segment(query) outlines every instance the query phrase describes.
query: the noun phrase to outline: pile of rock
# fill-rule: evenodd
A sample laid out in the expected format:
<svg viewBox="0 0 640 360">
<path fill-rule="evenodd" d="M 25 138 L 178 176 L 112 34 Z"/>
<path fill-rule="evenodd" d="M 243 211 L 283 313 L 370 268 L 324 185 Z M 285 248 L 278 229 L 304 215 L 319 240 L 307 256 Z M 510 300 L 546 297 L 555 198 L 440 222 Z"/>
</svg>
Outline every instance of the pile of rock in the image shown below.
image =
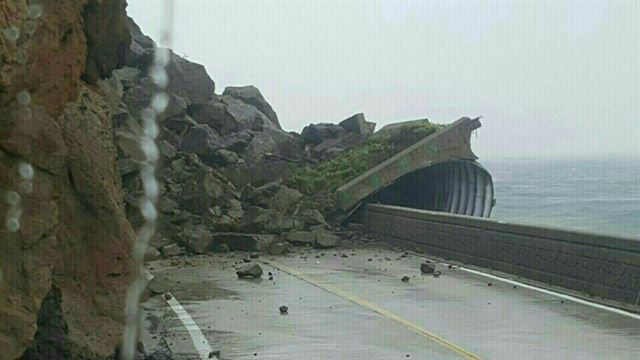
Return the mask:
<svg viewBox="0 0 640 360">
<path fill-rule="evenodd" d="M 187 252 L 201 254 L 209 251 L 242 250 L 263 250 L 272 253 L 285 253 L 289 246 L 305 244 L 325 248 L 339 245 L 341 238 L 333 233 L 325 218 L 302 193 L 283 184 L 282 179 L 300 164 L 327 159 L 366 140 L 374 132 L 375 124 L 365 120 L 364 114 L 357 114 L 337 124 L 319 124 L 306 126 L 301 135 L 283 131 L 276 113 L 255 86 L 227 87 L 220 96 L 215 93 L 215 83 L 209 77 L 203 67 L 171 53 L 168 68 L 170 79 L 168 108 L 159 119 L 160 135 L 158 142 L 162 165 L 158 173 L 161 189 L 159 234 L 151 243 L 147 258 L 181 255 Z M 140 113 L 149 102 L 155 86 L 148 74 L 155 45 L 130 19 L 128 25 L 131 35 L 130 54 L 125 67 L 115 70 L 110 78 L 100 82 L 114 97 L 118 111 L 113 117 L 114 142 L 117 147 L 117 164 L 123 183 L 127 217 L 135 228 L 143 223 L 137 206 L 143 191 L 138 172 L 144 157 L 138 141 L 143 134 Z"/>
</svg>

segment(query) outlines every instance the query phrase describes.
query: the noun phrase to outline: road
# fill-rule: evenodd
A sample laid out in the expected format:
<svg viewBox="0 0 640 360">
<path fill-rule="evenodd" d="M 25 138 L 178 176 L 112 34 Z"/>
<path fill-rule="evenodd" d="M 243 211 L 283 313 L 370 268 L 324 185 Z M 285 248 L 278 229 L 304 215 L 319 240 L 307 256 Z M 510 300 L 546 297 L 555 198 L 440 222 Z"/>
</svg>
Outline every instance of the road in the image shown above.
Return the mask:
<svg viewBox="0 0 640 360">
<path fill-rule="evenodd" d="M 151 348 L 163 341 L 178 359 L 200 359 L 191 336 L 200 331 L 210 349 L 220 351 L 221 359 L 533 359 L 640 359 L 640 318 L 594 307 L 531 289 L 439 264 L 440 277 L 420 274 L 419 265 L 425 258 L 378 245 L 350 250 L 321 250 L 303 249 L 282 257 L 261 256 L 258 260 L 265 272 L 261 280 L 238 280 L 233 266 L 242 265 L 243 253 L 197 256 L 173 265 L 167 259 L 148 264 L 155 277 L 153 287 L 157 291 L 169 291 L 198 326 L 189 325 L 190 333 L 163 296 L 154 296 L 144 303 L 145 325 L 144 342 Z M 282 304 L 289 307 L 288 315 L 281 315 L 278 309 Z M 401 282 L 402 276 L 409 276 L 409 282 Z"/>
</svg>

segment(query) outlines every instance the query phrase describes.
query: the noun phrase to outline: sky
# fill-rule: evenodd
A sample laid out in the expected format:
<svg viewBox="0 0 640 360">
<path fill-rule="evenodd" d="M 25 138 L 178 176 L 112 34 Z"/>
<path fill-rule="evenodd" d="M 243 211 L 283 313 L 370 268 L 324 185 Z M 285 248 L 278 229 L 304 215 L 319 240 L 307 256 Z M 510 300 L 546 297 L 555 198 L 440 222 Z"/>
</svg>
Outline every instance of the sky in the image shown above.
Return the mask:
<svg viewBox="0 0 640 360">
<path fill-rule="evenodd" d="M 640 156 L 640 1 L 606 2 L 518 1 L 509 2 L 369 1 L 216 1 L 176 0 L 173 12 L 172 47 L 176 53 L 203 65 L 216 84 L 216 93 L 221 93 L 226 86 L 256 85 L 276 112 L 284 129 L 298 132 L 309 123 L 338 122 L 359 111 L 380 127 L 389 123 L 426 117 L 433 122 L 449 123 L 463 116 L 483 116 L 483 125 L 472 138 L 474 152 L 482 159 L 506 158 Z M 158 40 L 162 25 L 162 0 L 129 0 L 128 12 L 145 33 Z"/>
</svg>

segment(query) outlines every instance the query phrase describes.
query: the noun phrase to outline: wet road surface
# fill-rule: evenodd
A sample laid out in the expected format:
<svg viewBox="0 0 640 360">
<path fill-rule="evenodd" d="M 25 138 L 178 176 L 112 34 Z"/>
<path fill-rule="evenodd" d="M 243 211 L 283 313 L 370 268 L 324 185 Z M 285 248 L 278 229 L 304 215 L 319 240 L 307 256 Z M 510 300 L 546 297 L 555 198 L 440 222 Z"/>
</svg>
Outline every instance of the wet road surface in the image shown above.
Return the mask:
<svg viewBox="0 0 640 360">
<path fill-rule="evenodd" d="M 422 258 L 383 248 L 369 248 L 352 250 L 304 250 L 282 257 L 262 256 L 257 262 L 274 261 L 261 264 L 265 272 L 261 280 L 238 280 L 233 266 L 241 266 L 246 253 L 199 256 L 188 260 L 191 264 L 176 266 L 165 260 L 152 263 L 156 286 L 171 292 L 198 325 L 212 349 L 220 351 L 222 359 L 458 359 L 477 357 L 487 359 L 640 359 L 640 320 L 561 299 L 557 297 L 468 273 L 456 268 L 438 267 L 442 274 L 438 277 L 421 274 L 419 268 Z M 178 359 L 199 358 L 187 331 L 161 296 L 153 296 L 145 303 L 146 327 L 145 342 L 164 341 Z M 289 307 L 288 315 L 281 315 L 277 309 L 283 304 Z M 409 282 L 401 282 L 402 276 L 409 276 Z M 268 280 L 268 272 L 273 273 L 273 281 Z"/>
</svg>

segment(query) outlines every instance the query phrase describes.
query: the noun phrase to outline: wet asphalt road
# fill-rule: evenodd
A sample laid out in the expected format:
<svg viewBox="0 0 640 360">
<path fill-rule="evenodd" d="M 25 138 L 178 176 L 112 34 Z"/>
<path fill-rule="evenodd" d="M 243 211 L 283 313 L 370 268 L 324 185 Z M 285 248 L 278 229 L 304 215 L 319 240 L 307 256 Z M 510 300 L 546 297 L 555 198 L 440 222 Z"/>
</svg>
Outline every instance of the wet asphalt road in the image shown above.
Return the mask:
<svg viewBox="0 0 640 360">
<path fill-rule="evenodd" d="M 262 263 L 265 273 L 260 280 L 238 280 L 233 267 L 241 265 L 246 253 L 199 256 L 188 260 L 191 264 L 171 265 L 167 260 L 151 263 L 157 287 L 171 291 L 198 325 L 214 350 L 219 350 L 223 359 L 457 359 L 473 354 L 482 359 L 640 359 L 640 320 L 565 300 L 553 296 L 439 265 L 441 276 L 422 275 L 418 267 L 423 258 L 383 248 L 369 248 L 352 250 L 301 250 L 284 257 L 262 256 L 257 262 L 272 259 L 300 274 L 304 280 Z M 188 334 L 161 296 L 153 296 L 145 303 L 146 323 L 145 342 L 151 348 L 163 340 L 178 359 L 198 358 Z M 406 325 L 407 322 L 445 341 L 444 345 Z M 382 309 L 393 316 L 381 315 L 361 303 Z M 289 315 L 281 315 L 277 309 L 283 304 L 289 307 Z M 402 276 L 410 276 L 409 282 L 401 282 Z M 267 272 L 274 274 L 270 282 Z"/>
</svg>

